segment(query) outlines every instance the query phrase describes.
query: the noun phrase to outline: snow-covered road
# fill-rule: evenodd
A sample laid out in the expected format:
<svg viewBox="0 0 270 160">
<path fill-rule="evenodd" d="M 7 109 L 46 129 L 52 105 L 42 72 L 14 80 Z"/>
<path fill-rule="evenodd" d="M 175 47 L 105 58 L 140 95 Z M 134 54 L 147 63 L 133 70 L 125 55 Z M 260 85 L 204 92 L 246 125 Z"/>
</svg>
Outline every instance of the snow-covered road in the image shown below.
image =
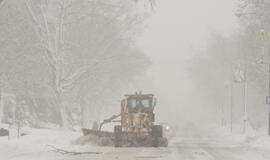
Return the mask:
<svg viewBox="0 0 270 160">
<path fill-rule="evenodd" d="M 152 160 L 152 159 L 159 160 L 270 160 L 270 153 L 267 153 L 267 149 L 257 149 L 248 145 L 244 138 L 225 134 L 223 135 L 221 131 L 214 128 L 199 127 L 194 125 L 187 125 L 179 129 L 178 129 L 174 136 L 170 139 L 168 148 L 125 148 L 101 147 L 90 145 L 76 145 L 71 143 L 80 133 L 73 132 L 69 133 L 64 131 L 49 131 L 51 130 L 37 131 L 33 132 L 35 136 L 29 135 L 17 140 L 13 140 L 9 141 L 4 138 L 0 138 L 0 160 L 88 160 L 92 159 L 101 160 Z M 100 154 L 93 154 L 71 155 L 55 152 L 47 145 L 51 145 L 72 151 L 94 151 L 103 152 Z"/>
<path fill-rule="evenodd" d="M 171 152 L 170 159 L 189 160 L 270 160 L 270 152 L 267 153 L 267 149 L 260 149 L 252 147 L 249 144 L 243 136 L 235 136 L 223 134 L 218 132 L 214 129 L 208 128 L 199 128 L 192 125 L 179 130 L 178 134 L 171 143 L 170 148 Z"/>
</svg>

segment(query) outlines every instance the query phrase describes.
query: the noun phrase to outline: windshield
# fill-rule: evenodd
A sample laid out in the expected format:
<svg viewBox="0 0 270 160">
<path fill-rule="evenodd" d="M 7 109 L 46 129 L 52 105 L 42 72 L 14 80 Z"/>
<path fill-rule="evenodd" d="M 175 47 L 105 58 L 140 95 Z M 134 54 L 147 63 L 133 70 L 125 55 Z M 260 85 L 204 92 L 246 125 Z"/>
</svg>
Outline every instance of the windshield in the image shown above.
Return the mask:
<svg viewBox="0 0 270 160">
<path fill-rule="evenodd" d="M 138 108 L 142 108 L 142 111 L 145 112 L 149 110 L 150 107 L 151 109 L 152 101 L 150 98 L 129 98 L 128 101 L 128 105 L 131 111 L 136 112 L 137 112 Z"/>
</svg>

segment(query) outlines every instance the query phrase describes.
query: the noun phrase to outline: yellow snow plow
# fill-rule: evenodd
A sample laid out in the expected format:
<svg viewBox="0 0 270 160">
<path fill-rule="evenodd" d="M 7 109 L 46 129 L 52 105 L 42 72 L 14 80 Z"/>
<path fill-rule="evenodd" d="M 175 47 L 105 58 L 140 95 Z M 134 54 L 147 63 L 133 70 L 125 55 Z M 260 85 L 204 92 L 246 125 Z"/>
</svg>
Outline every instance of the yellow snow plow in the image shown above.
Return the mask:
<svg viewBox="0 0 270 160">
<path fill-rule="evenodd" d="M 168 147 L 168 140 L 163 137 L 163 126 L 154 124 L 155 120 L 155 116 L 154 111 L 156 104 L 156 99 L 153 94 L 144 94 L 140 91 L 135 94 L 128 94 L 124 96 L 125 98 L 121 101 L 120 114 L 114 115 L 100 123 L 98 130 L 92 129 L 82 129 L 84 135 L 93 134 L 91 135 L 96 135 L 100 137 L 110 137 L 113 139 L 115 147 L 143 146 L 164 147 Z M 102 131 L 103 125 L 112 122 L 117 122 L 120 124 L 114 126 L 114 132 L 108 132 Z"/>
</svg>

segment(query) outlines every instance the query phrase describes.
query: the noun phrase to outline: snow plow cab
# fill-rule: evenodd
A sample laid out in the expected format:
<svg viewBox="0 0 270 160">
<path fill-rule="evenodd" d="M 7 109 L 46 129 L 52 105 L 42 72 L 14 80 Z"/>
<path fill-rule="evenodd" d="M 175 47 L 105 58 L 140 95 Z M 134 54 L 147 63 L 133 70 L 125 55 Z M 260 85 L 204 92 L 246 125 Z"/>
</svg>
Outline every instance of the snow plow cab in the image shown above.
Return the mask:
<svg viewBox="0 0 270 160">
<path fill-rule="evenodd" d="M 112 122 L 117 122 L 121 124 L 114 126 L 114 131 L 112 135 L 115 147 L 133 147 L 140 146 L 167 147 L 168 143 L 167 139 L 163 137 L 163 125 L 154 125 L 155 117 L 154 111 L 156 104 L 156 100 L 153 94 L 143 94 L 139 91 L 138 93 L 134 94 L 129 94 L 125 95 L 125 98 L 121 101 L 120 114 L 114 115 L 110 118 L 103 121 L 100 125 L 99 130 L 99 134 L 103 136 L 103 131 L 101 131 L 103 125 Z"/>
</svg>

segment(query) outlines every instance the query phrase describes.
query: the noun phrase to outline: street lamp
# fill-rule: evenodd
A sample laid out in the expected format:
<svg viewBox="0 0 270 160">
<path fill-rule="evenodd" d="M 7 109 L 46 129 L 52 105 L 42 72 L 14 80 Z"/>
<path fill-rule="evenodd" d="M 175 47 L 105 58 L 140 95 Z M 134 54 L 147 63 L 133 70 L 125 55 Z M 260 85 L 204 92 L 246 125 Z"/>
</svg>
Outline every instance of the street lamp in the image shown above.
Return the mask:
<svg viewBox="0 0 270 160">
<path fill-rule="evenodd" d="M 243 126 L 243 133 L 247 132 L 246 131 L 247 121 L 247 101 L 246 96 L 247 98 L 246 94 L 247 86 L 247 74 L 246 53 L 244 56 L 244 70 L 241 69 L 241 65 L 240 63 L 238 64 L 236 69 L 234 73 L 234 78 L 233 82 L 240 84 L 244 84 L 243 90 L 244 104 L 244 109 Z"/>
</svg>

